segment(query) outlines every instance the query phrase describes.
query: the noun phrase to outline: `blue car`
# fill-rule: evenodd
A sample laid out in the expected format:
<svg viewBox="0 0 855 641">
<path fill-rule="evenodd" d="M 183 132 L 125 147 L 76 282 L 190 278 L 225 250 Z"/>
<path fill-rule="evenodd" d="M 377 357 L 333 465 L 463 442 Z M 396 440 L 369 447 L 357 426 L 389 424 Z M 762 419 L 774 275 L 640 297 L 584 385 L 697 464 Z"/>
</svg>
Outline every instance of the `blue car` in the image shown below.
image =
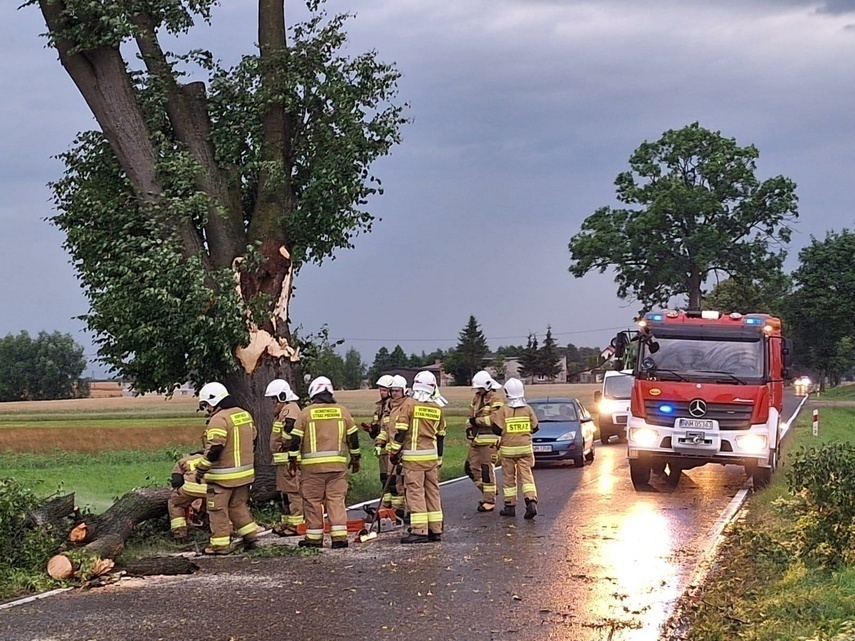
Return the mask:
<svg viewBox="0 0 855 641">
<path fill-rule="evenodd" d="M 591 415 L 576 398 L 548 398 L 544 399 L 532 399 L 528 402 L 538 418 L 539 430 L 532 437 L 535 463 L 558 462 L 572 460 L 575 466 L 582 467 L 586 461 L 590 462 L 594 460 L 594 438 L 595 426 Z"/>
</svg>

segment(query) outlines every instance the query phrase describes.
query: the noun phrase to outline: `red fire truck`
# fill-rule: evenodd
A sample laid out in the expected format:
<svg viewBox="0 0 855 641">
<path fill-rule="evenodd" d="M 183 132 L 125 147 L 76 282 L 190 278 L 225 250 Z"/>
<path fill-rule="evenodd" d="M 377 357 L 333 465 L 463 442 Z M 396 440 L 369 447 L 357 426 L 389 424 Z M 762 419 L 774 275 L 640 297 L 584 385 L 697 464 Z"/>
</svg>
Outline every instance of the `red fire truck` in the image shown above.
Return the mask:
<svg viewBox="0 0 855 641">
<path fill-rule="evenodd" d="M 641 321 L 637 332 L 622 332 L 612 341 L 616 359 L 633 358 L 634 383 L 627 427 L 628 453 L 632 481 L 636 488 L 647 485 L 652 471 L 663 475 L 668 466 L 667 479 L 676 484 L 683 470 L 711 463 L 743 465 L 757 488 L 768 484 L 778 459 L 784 379 L 788 377 L 791 343 L 783 337 L 780 319 L 764 314 L 723 314 L 713 311 L 665 311 L 648 312 Z"/>
</svg>

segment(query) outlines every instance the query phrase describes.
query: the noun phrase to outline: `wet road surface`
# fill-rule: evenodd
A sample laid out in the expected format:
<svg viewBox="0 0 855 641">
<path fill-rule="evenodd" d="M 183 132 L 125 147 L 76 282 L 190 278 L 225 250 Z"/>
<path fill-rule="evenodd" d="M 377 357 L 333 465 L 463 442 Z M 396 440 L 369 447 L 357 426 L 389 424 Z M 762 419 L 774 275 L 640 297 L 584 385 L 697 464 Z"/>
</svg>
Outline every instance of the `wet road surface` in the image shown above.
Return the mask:
<svg viewBox="0 0 855 641">
<path fill-rule="evenodd" d="M 443 543 L 400 547 L 395 533 L 384 534 L 374 542 L 308 557 L 198 559 L 203 570 L 195 576 L 135 579 L 88 592 L 74 591 L 0 612 L 0 638 L 7 641 L 108 639 L 137 640 L 244 641 L 264 639 L 489 640 L 648 640 L 663 638 L 660 628 L 712 540 L 711 527 L 745 481 L 741 467 L 706 466 L 685 472 L 676 489 L 654 474 L 649 491 L 635 492 L 630 481 L 624 445 L 597 446 L 595 461 L 582 469 L 566 466 L 535 469 L 541 512 L 534 521 L 513 519 L 475 512 L 479 493 L 467 479 L 442 487 L 446 528 Z M 788 399 L 786 417 L 796 408 L 793 399 Z"/>
</svg>

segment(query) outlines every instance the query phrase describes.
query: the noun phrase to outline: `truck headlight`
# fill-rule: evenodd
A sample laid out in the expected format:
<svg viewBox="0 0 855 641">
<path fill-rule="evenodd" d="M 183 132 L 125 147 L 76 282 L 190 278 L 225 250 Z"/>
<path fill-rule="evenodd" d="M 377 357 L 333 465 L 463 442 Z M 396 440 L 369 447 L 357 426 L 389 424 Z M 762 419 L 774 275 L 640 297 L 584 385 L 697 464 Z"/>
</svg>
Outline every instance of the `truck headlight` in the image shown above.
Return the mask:
<svg viewBox="0 0 855 641">
<path fill-rule="evenodd" d="M 739 436 L 736 437 L 737 446 L 741 450 L 752 453 L 759 453 L 765 451 L 767 447 L 767 439 L 765 435 L 751 433 Z"/>
<path fill-rule="evenodd" d="M 629 436 L 629 440 L 640 446 L 647 447 L 654 446 L 658 439 L 658 432 L 649 428 L 631 428 Z"/>
<path fill-rule="evenodd" d="M 618 404 L 615 400 L 611 399 L 602 399 L 599 404 L 599 410 L 600 414 L 611 414 L 618 410 Z"/>
</svg>

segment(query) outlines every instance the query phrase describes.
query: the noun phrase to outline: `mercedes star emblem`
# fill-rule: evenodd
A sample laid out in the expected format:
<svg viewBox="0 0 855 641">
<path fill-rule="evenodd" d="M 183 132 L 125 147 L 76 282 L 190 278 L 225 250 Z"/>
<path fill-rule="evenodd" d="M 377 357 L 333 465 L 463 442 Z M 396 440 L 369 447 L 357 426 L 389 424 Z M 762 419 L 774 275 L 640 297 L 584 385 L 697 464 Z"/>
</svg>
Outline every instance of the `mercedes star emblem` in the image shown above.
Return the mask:
<svg viewBox="0 0 855 641">
<path fill-rule="evenodd" d="M 690 402 L 689 407 L 689 412 L 693 417 L 697 418 L 701 417 L 705 415 L 707 411 L 707 407 L 706 402 L 700 399 L 695 399 Z"/>
</svg>

